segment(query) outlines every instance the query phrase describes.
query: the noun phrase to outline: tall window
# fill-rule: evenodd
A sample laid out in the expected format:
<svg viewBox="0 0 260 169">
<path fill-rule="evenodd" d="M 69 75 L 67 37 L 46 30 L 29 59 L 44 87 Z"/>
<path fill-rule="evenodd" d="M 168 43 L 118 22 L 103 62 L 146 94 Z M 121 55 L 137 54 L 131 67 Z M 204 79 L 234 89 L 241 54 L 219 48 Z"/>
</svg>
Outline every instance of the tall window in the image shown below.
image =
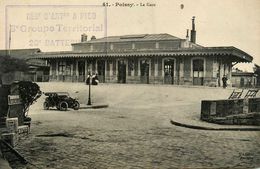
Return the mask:
<svg viewBox="0 0 260 169">
<path fill-rule="evenodd" d="M 194 77 L 203 77 L 204 65 L 203 61 L 204 62 L 202 59 L 195 59 L 197 60 L 193 60 L 193 67 Z"/>
<path fill-rule="evenodd" d="M 164 70 L 165 76 L 173 76 L 173 73 L 174 69 L 173 71 L 174 67 L 174 60 L 165 60 L 164 65 Z"/>
<path fill-rule="evenodd" d="M 67 61 L 66 64 L 66 75 L 71 75 L 71 61 Z"/>
<path fill-rule="evenodd" d="M 82 76 L 83 75 L 84 77 L 85 73 L 85 61 L 79 61 L 78 63 L 78 67 L 79 75 Z"/>
<path fill-rule="evenodd" d="M 66 62 L 64 61 L 59 61 L 58 64 L 58 69 L 59 75 L 63 75 L 65 72 L 66 66 Z"/>
<path fill-rule="evenodd" d="M 129 59 L 128 62 L 128 76 L 131 76 L 131 73 L 134 69 L 134 60 L 133 59 Z"/>
<path fill-rule="evenodd" d="M 167 59 L 169 60 L 164 60 L 164 83 L 167 84 L 174 84 L 174 60 L 172 59 Z"/>
<path fill-rule="evenodd" d="M 141 76 L 149 76 L 149 60 L 141 60 L 140 62 Z"/>
</svg>

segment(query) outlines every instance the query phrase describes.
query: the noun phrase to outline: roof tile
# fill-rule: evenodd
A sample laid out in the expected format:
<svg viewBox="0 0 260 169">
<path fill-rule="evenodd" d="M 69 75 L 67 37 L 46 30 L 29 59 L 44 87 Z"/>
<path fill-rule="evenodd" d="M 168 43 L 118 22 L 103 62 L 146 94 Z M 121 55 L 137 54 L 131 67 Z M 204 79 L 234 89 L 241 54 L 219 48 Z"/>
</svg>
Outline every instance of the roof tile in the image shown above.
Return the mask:
<svg viewBox="0 0 260 169">
<path fill-rule="evenodd" d="M 77 44 L 86 43 L 94 43 L 111 42 L 121 42 L 138 41 L 145 41 L 162 40 L 177 40 L 181 38 L 176 37 L 166 33 L 161 33 L 163 34 L 138 34 L 132 35 L 114 36 L 110 36 L 97 39 L 94 39 L 89 41 L 78 43 L 74 43 L 73 45 Z"/>
</svg>

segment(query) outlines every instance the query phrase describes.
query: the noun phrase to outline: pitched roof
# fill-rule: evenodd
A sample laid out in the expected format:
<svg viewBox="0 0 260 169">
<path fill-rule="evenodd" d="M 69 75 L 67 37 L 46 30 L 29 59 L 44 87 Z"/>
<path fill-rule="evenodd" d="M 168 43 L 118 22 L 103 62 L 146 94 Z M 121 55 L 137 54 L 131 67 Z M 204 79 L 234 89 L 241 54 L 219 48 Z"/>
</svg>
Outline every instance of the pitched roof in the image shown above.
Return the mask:
<svg viewBox="0 0 260 169">
<path fill-rule="evenodd" d="M 164 40 L 180 40 L 180 38 L 176 37 L 166 33 L 161 33 L 163 34 L 139 34 L 131 35 L 115 36 L 111 36 L 95 39 L 83 42 L 77 43 L 72 44 L 72 45 L 84 43 L 93 43 L 110 42 L 121 42 L 138 41 L 147 41 Z"/>
<path fill-rule="evenodd" d="M 36 56 L 35 54 L 39 53 L 42 51 L 38 48 L 32 48 L 30 49 L 16 49 L 4 50 L 0 50 L 0 57 L 4 56 L 9 55 L 14 58 L 20 59 L 27 60 L 27 62 L 29 65 L 42 66 L 46 66 L 46 62 L 43 60 L 36 59 L 36 60 L 32 58 L 32 56 Z"/>
<path fill-rule="evenodd" d="M 30 58 L 31 55 L 41 52 L 42 51 L 38 48 L 32 48 L 30 49 L 16 49 L 4 50 L 0 50 L 0 56 L 4 56 L 9 55 L 12 57 L 20 59 L 26 59 Z"/>
<path fill-rule="evenodd" d="M 253 57 L 241 50 L 232 46 L 227 46 L 223 47 L 215 47 L 193 48 L 185 48 L 170 50 L 157 50 L 141 51 L 115 52 L 111 51 L 95 52 L 91 52 L 71 51 L 49 52 L 45 52 L 39 53 L 31 58 L 35 58 L 42 59 L 57 58 L 83 58 L 104 57 L 140 57 L 159 56 L 163 57 L 168 56 L 216 56 L 227 57 L 231 56 L 234 57 L 234 63 L 235 61 L 242 62 L 251 62 L 253 59 Z"/>
</svg>

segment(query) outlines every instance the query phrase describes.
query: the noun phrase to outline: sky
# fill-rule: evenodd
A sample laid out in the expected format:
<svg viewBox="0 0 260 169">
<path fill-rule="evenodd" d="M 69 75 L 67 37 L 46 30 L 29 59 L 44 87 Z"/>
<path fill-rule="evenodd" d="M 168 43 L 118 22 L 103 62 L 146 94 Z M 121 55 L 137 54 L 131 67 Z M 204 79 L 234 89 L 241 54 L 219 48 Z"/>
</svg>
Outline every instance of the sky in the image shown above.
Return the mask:
<svg viewBox="0 0 260 169">
<path fill-rule="evenodd" d="M 1 21 L 5 23 L 0 25 L 0 49 L 9 48 L 9 41 L 11 49 L 32 48 L 39 48 L 43 51 L 57 51 L 72 50 L 70 43 L 79 42 L 81 34 L 85 33 L 89 39 L 93 36 L 100 38 L 106 36 L 136 34 L 168 33 L 181 38 L 185 38 L 187 29 L 191 29 L 191 20 L 192 16 L 196 17 L 195 21 L 196 25 L 197 37 L 196 42 L 201 45 L 206 46 L 234 46 L 246 52 L 254 57 L 253 63 L 260 65 L 260 0 L 177 0 L 149 1 L 127 0 L 123 1 L 77 0 L 72 1 L 52 0 L 44 0 L 40 1 L 32 0 L 1 0 L 0 5 Z M 237 67 L 247 71 L 252 71 L 252 64 L 238 64 Z"/>
</svg>

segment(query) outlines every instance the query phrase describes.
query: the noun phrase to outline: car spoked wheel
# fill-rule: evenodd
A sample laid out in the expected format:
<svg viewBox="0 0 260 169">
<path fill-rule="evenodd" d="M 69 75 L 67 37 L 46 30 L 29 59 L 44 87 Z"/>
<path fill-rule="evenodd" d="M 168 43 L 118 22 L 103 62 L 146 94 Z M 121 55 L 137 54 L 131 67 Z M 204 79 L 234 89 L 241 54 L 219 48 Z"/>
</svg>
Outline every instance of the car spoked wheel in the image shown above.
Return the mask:
<svg viewBox="0 0 260 169">
<path fill-rule="evenodd" d="M 64 101 L 63 101 L 59 103 L 59 110 L 63 111 L 67 111 L 68 107 L 68 103 Z"/>
<path fill-rule="evenodd" d="M 75 101 L 73 109 L 76 110 L 78 110 L 80 107 L 80 105 L 78 101 Z"/>
<path fill-rule="evenodd" d="M 43 105 L 44 110 L 49 110 L 49 103 L 48 102 L 44 102 Z"/>
</svg>

